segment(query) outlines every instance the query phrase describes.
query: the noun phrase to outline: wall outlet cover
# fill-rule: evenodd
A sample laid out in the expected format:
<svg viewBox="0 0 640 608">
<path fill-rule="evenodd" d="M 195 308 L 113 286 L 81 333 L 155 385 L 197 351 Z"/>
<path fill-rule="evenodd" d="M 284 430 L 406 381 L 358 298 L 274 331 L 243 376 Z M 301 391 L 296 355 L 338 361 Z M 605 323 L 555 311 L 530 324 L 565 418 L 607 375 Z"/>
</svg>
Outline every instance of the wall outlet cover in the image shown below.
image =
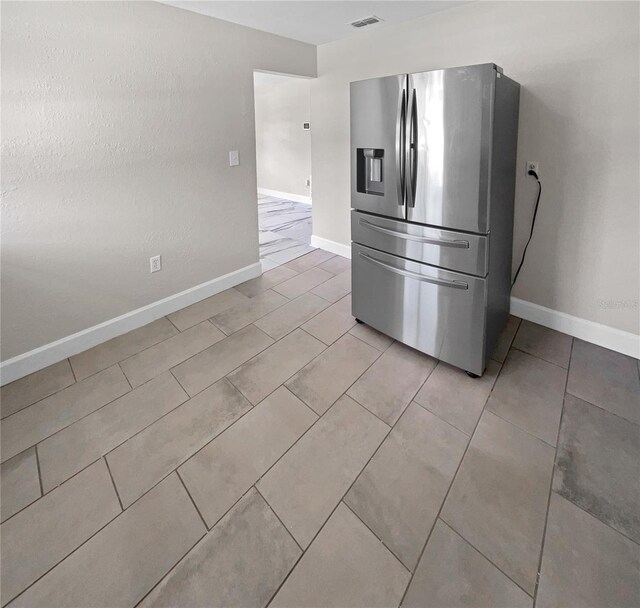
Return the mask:
<svg viewBox="0 0 640 608">
<path fill-rule="evenodd" d="M 538 177 L 540 177 L 539 166 L 539 162 L 537 161 L 526 161 L 525 174 L 527 175 L 530 170 L 534 171 Z"/>
<path fill-rule="evenodd" d="M 239 156 L 239 151 L 229 151 L 229 166 L 238 166 L 240 165 Z"/>
<path fill-rule="evenodd" d="M 152 273 L 157 272 L 162 270 L 162 260 L 160 255 L 156 256 L 154 256 L 150 258 L 150 272 Z"/>
</svg>

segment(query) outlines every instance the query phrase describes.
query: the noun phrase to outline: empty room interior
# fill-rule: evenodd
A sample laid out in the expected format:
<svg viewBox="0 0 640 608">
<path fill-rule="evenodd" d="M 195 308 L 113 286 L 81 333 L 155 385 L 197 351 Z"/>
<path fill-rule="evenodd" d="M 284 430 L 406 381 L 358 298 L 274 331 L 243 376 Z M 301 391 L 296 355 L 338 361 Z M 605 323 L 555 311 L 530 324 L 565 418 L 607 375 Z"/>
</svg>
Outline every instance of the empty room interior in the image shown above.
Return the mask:
<svg viewBox="0 0 640 608">
<path fill-rule="evenodd" d="M 635 1 L 205 1 L 0 1 L 1 166 L 0 301 L 0 608 L 230 608 L 638 608 L 640 602 L 640 3 Z"/>
</svg>

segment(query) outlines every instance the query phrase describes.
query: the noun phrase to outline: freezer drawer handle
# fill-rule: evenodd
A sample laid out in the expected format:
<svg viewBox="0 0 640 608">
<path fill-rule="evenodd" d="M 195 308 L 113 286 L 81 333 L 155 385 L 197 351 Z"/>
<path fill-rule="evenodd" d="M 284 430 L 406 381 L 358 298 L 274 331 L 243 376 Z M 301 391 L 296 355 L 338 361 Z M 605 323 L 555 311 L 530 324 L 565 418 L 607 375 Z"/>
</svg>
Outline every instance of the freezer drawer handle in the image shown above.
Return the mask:
<svg viewBox="0 0 640 608">
<path fill-rule="evenodd" d="M 461 281 L 451 281 L 424 276 L 419 274 L 397 268 L 391 265 L 384 263 L 369 256 L 359 251 L 359 256 L 369 262 L 380 266 L 392 272 L 409 278 L 441 286 L 466 290 L 468 289 L 468 284 Z"/>
<path fill-rule="evenodd" d="M 359 219 L 359 224 L 365 227 L 375 231 L 408 240 L 441 246 L 469 249 L 469 241 L 459 240 L 440 239 L 418 236 L 396 231 L 375 225 L 363 219 Z"/>
</svg>

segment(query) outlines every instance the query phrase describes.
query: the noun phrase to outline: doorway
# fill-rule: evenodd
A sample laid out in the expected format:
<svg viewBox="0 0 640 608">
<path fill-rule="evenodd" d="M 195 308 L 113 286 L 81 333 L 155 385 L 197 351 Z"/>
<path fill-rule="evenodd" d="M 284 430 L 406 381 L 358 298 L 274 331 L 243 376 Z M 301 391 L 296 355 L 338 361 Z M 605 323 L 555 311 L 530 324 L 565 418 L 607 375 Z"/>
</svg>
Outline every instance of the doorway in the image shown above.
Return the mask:
<svg viewBox="0 0 640 608">
<path fill-rule="evenodd" d="M 260 256 L 263 272 L 285 263 L 314 250 L 310 243 L 312 232 L 310 96 L 310 79 L 280 74 L 254 72 L 254 101 L 255 105 L 257 193 Z"/>
</svg>

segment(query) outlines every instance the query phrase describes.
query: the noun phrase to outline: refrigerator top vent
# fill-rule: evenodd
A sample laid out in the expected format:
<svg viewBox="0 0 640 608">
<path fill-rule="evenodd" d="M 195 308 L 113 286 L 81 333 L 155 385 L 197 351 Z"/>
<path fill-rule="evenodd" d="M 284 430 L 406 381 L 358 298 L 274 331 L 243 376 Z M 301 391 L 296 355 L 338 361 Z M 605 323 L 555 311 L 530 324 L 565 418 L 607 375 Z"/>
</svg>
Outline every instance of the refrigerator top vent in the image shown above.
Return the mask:
<svg viewBox="0 0 640 608">
<path fill-rule="evenodd" d="M 360 28 L 384 21 L 382 19 L 374 15 L 362 18 L 350 23 L 351 27 Z"/>
</svg>

